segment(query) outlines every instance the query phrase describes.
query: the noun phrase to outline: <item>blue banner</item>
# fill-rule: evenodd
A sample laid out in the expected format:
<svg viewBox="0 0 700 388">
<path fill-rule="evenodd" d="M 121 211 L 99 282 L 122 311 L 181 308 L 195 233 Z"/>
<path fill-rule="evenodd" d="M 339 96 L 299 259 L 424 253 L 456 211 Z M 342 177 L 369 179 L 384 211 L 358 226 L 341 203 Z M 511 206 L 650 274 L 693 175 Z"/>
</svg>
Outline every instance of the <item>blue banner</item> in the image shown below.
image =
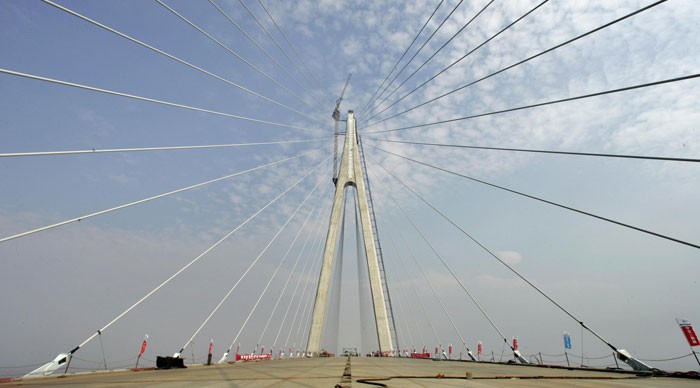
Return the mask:
<svg viewBox="0 0 700 388">
<path fill-rule="evenodd" d="M 571 339 L 569 333 L 565 332 L 564 332 L 563 336 L 565 349 L 572 349 L 571 343 Z"/>
</svg>

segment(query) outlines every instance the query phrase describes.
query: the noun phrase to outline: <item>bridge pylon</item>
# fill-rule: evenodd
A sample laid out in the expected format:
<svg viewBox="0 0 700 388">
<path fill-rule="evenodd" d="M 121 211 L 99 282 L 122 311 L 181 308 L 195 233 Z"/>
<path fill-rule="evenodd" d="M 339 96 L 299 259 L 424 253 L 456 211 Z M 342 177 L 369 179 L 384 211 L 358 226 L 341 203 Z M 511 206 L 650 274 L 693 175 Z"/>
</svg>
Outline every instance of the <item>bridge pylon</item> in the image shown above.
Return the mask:
<svg viewBox="0 0 700 388">
<path fill-rule="evenodd" d="M 331 277 L 341 223 L 344 218 L 346 189 L 351 186 L 356 187 L 362 233 L 365 249 L 377 336 L 380 352 L 392 352 L 393 348 L 378 259 L 374 238 L 373 227 L 370 217 L 368 198 L 364 178 L 364 173 L 361 168 L 355 119 L 353 111 L 348 111 L 346 126 L 346 136 L 336 184 L 336 190 L 331 214 L 317 290 L 309 335 L 307 345 L 307 355 L 316 356 L 320 353 L 321 342 L 329 300 L 330 286 Z"/>
</svg>

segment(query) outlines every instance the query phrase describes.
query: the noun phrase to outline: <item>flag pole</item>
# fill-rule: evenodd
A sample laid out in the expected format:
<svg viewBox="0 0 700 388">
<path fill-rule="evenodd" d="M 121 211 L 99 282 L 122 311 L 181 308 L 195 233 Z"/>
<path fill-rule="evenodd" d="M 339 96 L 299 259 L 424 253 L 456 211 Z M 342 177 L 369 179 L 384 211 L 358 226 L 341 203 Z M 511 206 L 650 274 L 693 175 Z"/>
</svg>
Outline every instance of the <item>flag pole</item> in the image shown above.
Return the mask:
<svg viewBox="0 0 700 388">
<path fill-rule="evenodd" d="M 570 334 L 564 330 L 563 335 L 564 345 L 565 355 L 567 363 L 567 366 L 570 367 L 570 363 L 567 350 L 572 348 Z"/>
<path fill-rule="evenodd" d="M 676 321 L 684 335 L 688 343 L 692 353 L 696 360 L 696 361 L 700 367 L 700 360 L 697 354 L 694 349 L 694 346 L 700 346 L 700 341 L 694 331 L 690 322 L 684 319 L 676 318 Z"/>
<path fill-rule="evenodd" d="M 210 341 L 209 350 L 207 360 L 207 364 L 208 366 L 212 364 L 213 348 L 213 337 Z"/>
<path fill-rule="evenodd" d="M 137 359 L 136 364 L 134 369 L 138 369 L 138 365 L 141 357 L 144 353 L 146 349 L 147 345 L 147 341 L 149 337 L 148 334 L 145 334 L 144 339 L 142 343 L 140 351 L 138 357 L 137 355 Z"/>
</svg>

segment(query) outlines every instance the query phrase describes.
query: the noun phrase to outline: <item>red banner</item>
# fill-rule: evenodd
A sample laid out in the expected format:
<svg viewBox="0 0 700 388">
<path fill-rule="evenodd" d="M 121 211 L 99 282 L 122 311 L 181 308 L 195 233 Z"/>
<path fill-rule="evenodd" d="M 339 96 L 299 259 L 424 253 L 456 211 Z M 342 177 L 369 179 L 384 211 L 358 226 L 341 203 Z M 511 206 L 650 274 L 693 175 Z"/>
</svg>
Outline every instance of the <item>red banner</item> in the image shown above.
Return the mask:
<svg viewBox="0 0 700 388">
<path fill-rule="evenodd" d="M 213 341 L 214 340 L 210 341 L 209 352 L 209 354 L 212 354 L 213 348 Z"/>
<path fill-rule="evenodd" d="M 513 348 L 514 350 L 518 350 L 518 341 L 516 337 L 513 337 Z"/>
<path fill-rule="evenodd" d="M 421 353 L 418 353 L 414 351 L 414 352 L 411 353 L 410 357 L 413 358 L 423 358 L 427 359 L 431 357 L 430 353 L 425 352 Z"/>
<path fill-rule="evenodd" d="M 482 343 L 480 340 L 478 343 L 477 349 L 477 353 L 480 355 L 481 355 L 483 351 Z"/>
<path fill-rule="evenodd" d="M 448 352 L 451 356 L 452 352 L 452 345 L 450 344 L 448 348 L 449 349 Z"/>
<path fill-rule="evenodd" d="M 147 340 L 144 339 L 144 340 L 141 347 L 140 351 L 139 356 L 142 356 L 144 353 L 146 349 L 147 345 Z"/>
<path fill-rule="evenodd" d="M 242 360 L 245 361 L 253 361 L 258 360 L 271 359 L 271 354 L 267 353 L 269 354 L 237 354 L 236 357 L 236 361 Z"/>
<path fill-rule="evenodd" d="M 682 319 L 676 319 L 679 325 L 688 342 L 691 347 L 700 346 L 700 341 L 694 331 L 690 322 L 686 320 Z"/>
</svg>

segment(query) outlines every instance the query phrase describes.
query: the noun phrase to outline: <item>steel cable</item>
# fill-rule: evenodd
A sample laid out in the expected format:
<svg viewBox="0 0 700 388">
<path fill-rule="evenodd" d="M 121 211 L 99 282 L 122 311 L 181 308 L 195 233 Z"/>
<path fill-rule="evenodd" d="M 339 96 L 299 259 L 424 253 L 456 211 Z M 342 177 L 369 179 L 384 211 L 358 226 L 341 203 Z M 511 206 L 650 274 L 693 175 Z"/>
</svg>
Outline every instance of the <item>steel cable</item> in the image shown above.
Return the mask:
<svg viewBox="0 0 700 388">
<path fill-rule="evenodd" d="M 463 2 L 465 0 L 459 0 L 459 1 L 426 40 L 406 63 L 402 67 L 391 80 L 378 95 L 375 101 L 382 97 L 383 93 L 389 88 L 398 77 L 425 47 L 442 27 Z M 379 107 L 375 104 L 377 103 L 372 103 L 369 110 L 367 114 L 370 115 Z"/>
<path fill-rule="evenodd" d="M 274 122 L 228 113 L 211 110 L 182 104 L 140 96 L 101 88 L 44 77 L 36 75 L 14 71 L 8 69 L 0 68 L 0 73 L 22 77 L 35 80 L 41 81 L 87 90 L 128 98 L 143 101 L 194 111 L 247 121 L 281 127 L 309 131 L 321 131 L 323 130 L 290 125 Z"/>
<path fill-rule="evenodd" d="M 45 3 L 74 16 L 137 44 L 148 49 L 189 67 L 202 73 L 226 83 L 234 87 L 281 107 L 317 122 L 318 120 L 306 114 L 278 101 L 263 95 L 246 87 L 229 80 L 184 60 L 174 55 L 168 53 L 155 47 L 105 25 L 56 3 L 50 0 L 41 0 Z"/>
<path fill-rule="evenodd" d="M 518 18 L 477 46 L 470 50 L 462 56 L 416 87 L 404 95 L 402 96 L 367 120 L 368 121 L 389 109 L 415 92 L 463 60 L 498 36 L 512 27 L 526 17 L 549 1 L 550 0 L 544 0 L 526 13 Z"/>
<path fill-rule="evenodd" d="M 313 98 L 316 98 L 296 77 L 287 70 L 285 66 L 281 65 L 274 57 L 243 29 L 241 25 L 232 18 L 224 10 L 211 0 L 208 0 L 211 5 L 215 7 L 220 14 L 221 14 L 235 27 L 252 43 L 261 51 L 280 69 L 291 79 L 303 90 L 307 93 Z M 316 102 L 318 105 L 318 100 Z"/>
<path fill-rule="evenodd" d="M 0 153 L 0 158 L 5 157 L 47 156 L 87 154 L 113 153 L 132 152 L 157 151 L 183 150 L 221 148 L 243 147 L 248 146 L 271 145 L 302 143 L 314 142 L 332 139 L 333 138 L 317 138 L 319 139 L 299 140 L 276 141 L 270 142 L 237 143 L 206 145 L 172 146 L 156 147 L 126 148 L 102 149 L 74 150 L 52 151 L 26 152 L 4 153 Z"/>
<path fill-rule="evenodd" d="M 549 101 L 500 110 L 460 117 L 450 119 L 404 127 L 384 130 L 364 132 L 368 134 L 391 132 L 437 125 L 462 121 L 477 118 L 513 112 L 523 110 L 579 100 L 622 92 L 650 87 L 655 86 L 683 81 L 691 80 L 700 77 L 700 73 L 689 75 L 635 85 L 593 93 Z"/>
<path fill-rule="evenodd" d="M 204 35 L 212 41 L 224 49 L 237 58 L 256 71 L 296 98 L 301 102 L 309 107 L 312 107 L 307 102 L 293 91 L 274 78 L 263 70 L 256 66 L 248 60 L 220 41 L 200 27 L 195 24 L 171 7 L 166 4 L 161 0 L 156 0 L 156 2 L 171 12 L 186 23 Z"/>
<path fill-rule="evenodd" d="M 426 60 L 417 68 L 410 74 L 397 86 L 380 101 L 376 106 L 379 107 L 383 103 L 397 91 L 426 65 L 454 39 L 461 33 L 479 16 L 491 5 L 492 5 L 495 0 L 491 0 L 483 7 L 443 44 Z M 370 117 L 365 120 L 368 121 L 380 114 L 383 110 L 376 113 Z"/>
<path fill-rule="evenodd" d="M 692 243 L 665 235 L 608 218 L 551 201 L 501 186 L 471 177 L 420 161 L 401 155 L 370 145 L 367 146 L 395 156 L 401 158 L 457 176 L 479 183 L 521 196 L 584 215 L 624 227 L 671 241 L 698 249 L 700 249 L 700 245 Z"/>
<path fill-rule="evenodd" d="M 285 254 L 275 269 L 259 296 L 243 323 L 241 325 L 238 332 L 231 343 L 228 349 L 231 349 L 236 342 L 259 305 L 261 301 L 266 294 L 270 286 L 282 267 L 292 247 L 299 235 L 303 227 L 303 224 L 294 240 L 290 245 Z M 285 223 L 280 227 L 278 231 L 259 254 L 250 266 L 249 269 L 253 268 L 259 258 L 263 256 L 267 251 L 267 250 L 296 215 L 299 211 L 321 184 L 321 179 L 310 191 L 308 194 L 289 217 Z M 246 270 L 237 282 L 232 289 L 233 290 L 247 274 L 249 270 Z M 309 217 L 306 218 L 307 221 L 312 212 L 309 212 Z M 228 298 L 229 293 L 222 301 Z M 307 223 L 304 220 L 304 225 Z"/>
<path fill-rule="evenodd" d="M 476 80 L 433 98 L 413 107 L 395 114 L 371 124 L 372 126 L 404 114 L 423 106 L 443 98 L 494 76 L 541 56 L 580 39 L 618 23 L 631 17 L 646 11 L 667 1 L 668 0 L 660 0 L 658 1 L 612 21 L 594 29 L 552 47 L 546 50 L 515 63 L 502 69 Z"/>
<path fill-rule="evenodd" d="M 433 17 L 442 4 L 443 4 L 444 0 L 440 0 L 438 4 L 415 36 L 411 42 L 400 57 L 396 62 L 390 71 L 384 79 L 379 86 L 364 105 L 358 112 L 361 114 L 365 111 L 376 95 L 396 69 L 398 65 L 405 56 L 416 41 L 427 25 Z"/>
<path fill-rule="evenodd" d="M 458 148 L 486 150 L 507 151 L 533 153 L 554 154 L 564 155 L 585 156 L 619 158 L 667 161 L 690 162 L 700 162 L 700 159 L 692 158 L 664 157 L 658 156 L 631 155 L 627 154 L 610 154 L 598 153 L 580 152 L 558 151 L 547 150 L 527 149 L 477 146 L 451 144 L 447 144 L 407 141 L 374 138 L 372 137 L 363 137 L 364 140 L 372 140 L 382 142 L 429 146 Z"/>
<path fill-rule="evenodd" d="M 81 348 L 103 332 L 163 287 L 202 258 L 219 245 L 255 218 L 266 209 L 277 201 L 306 177 L 305 175 L 291 186 L 277 196 L 249 217 L 242 223 L 229 232 L 208 248 L 181 268 L 168 278 L 117 316 L 96 332 L 87 338 L 80 344 L 67 353 L 71 356 Z M 307 175 L 313 171 L 312 169 Z M 316 168 L 321 165 L 320 163 Z"/>
<path fill-rule="evenodd" d="M 249 169 L 224 176 L 184 187 L 131 202 L 123 204 L 106 209 L 76 217 L 56 223 L 44 226 L 2 238 L 0 238 L 1 243 L 58 227 L 108 213 L 168 196 L 231 178 L 288 161 L 319 151 L 326 147 L 322 147 L 308 152 L 262 165 Z"/>
</svg>

